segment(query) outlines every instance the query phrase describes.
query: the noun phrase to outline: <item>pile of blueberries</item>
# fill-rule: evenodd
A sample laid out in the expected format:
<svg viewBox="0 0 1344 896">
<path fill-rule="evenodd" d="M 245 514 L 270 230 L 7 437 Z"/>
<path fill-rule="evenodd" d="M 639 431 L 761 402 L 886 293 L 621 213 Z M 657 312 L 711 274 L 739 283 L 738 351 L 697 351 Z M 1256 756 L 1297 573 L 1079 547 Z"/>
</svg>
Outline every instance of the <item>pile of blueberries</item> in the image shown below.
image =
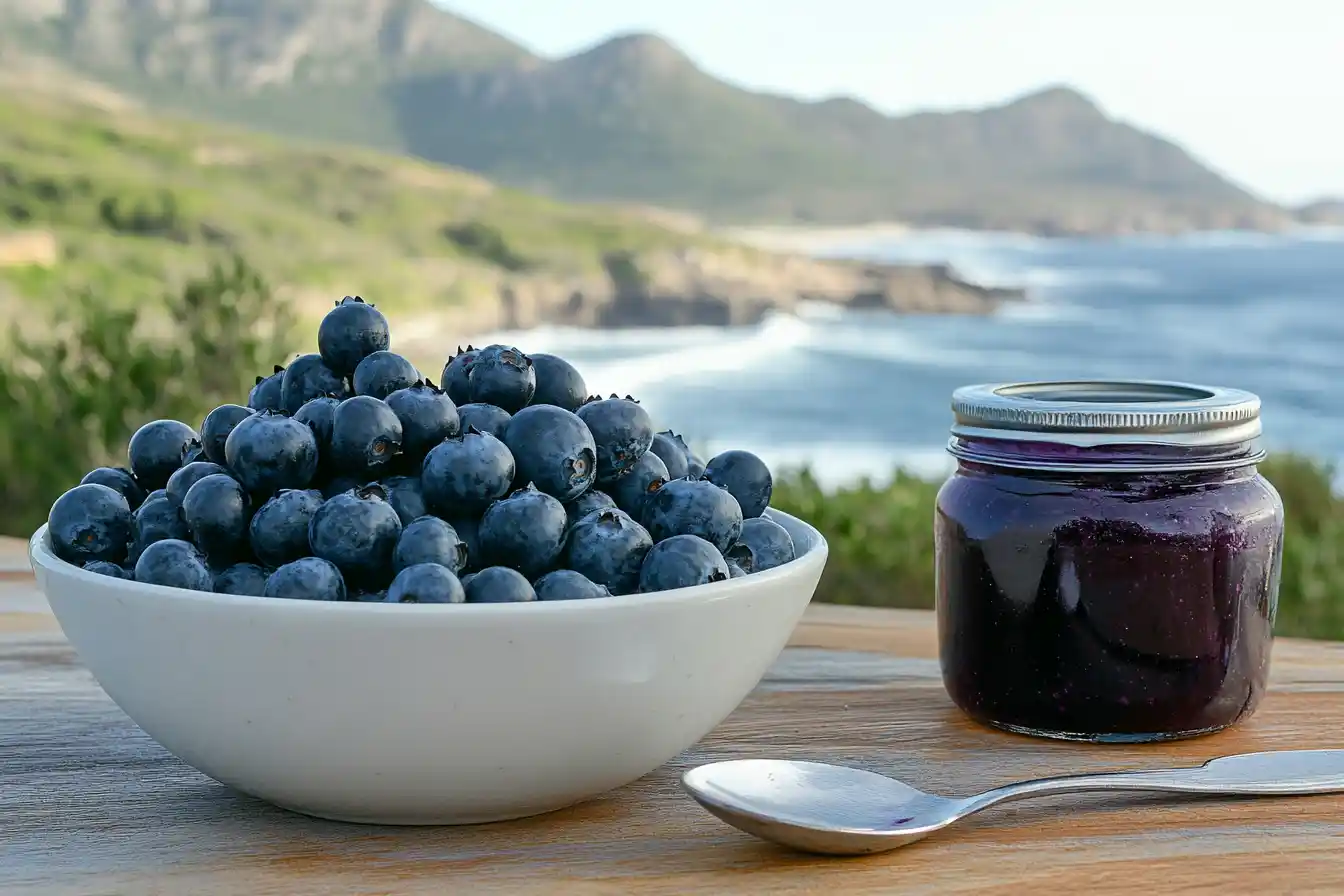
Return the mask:
<svg viewBox="0 0 1344 896">
<path fill-rule="evenodd" d="M 389 323 L 373 304 L 348 296 L 325 316 L 318 331 L 318 351 L 258 379 L 245 406 L 226 404 L 208 413 L 199 432 L 181 421 L 159 420 L 141 426 L 129 442 L 129 468 L 98 467 L 52 505 L 48 530 L 52 549 L 62 560 L 108 576 L 193 590 L 293 599 L 403 603 L 489 603 L 579 599 L 681 588 L 764 571 L 795 559 L 788 531 L 763 516 L 772 495 L 772 474 L 758 456 L 730 450 L 702 463 L 672 431 L 656 432 L 648 412 L 631 397 L 589 397 L 581 374 L 562 358 L 501 345 L 461 350 L 447 361 L 439 388 L 390 347 Z"/>
</svg>

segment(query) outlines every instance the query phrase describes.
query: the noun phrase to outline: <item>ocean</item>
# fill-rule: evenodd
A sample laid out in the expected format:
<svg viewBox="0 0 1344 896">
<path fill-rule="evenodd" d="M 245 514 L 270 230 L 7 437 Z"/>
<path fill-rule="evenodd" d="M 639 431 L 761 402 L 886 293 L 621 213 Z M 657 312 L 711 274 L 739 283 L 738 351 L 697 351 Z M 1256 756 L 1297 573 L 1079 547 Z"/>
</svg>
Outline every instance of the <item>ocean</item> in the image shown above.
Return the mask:
<svg viewBox="0 0 1344 896">
<path fill-rule="evenodd" d="M 1313 230 L 1281 235 L 1224 233 L 1097 239 L 1046 239 L 1019 235 L 932 231 L 826 247 L 826 254 L 896 261 L 950 263 L 966 278 L 989 285 L 1025 286 L 1031 299 L 986 317 L 850 312 L 826 304 L 807 306 L 798 316 L 774 315 L 754 327 L 592 331 L 558 328 L 494 334 L 489 338 L 567 357 L 580 369 L 592 391 L 636 396 L 661 426 L 681 433 L 705 457 L 731 446 L 753 450 L 776 468 L 808 466 L 824 482 L 835 485 L 867 476 L 880 481 L 898 467 L 937 477 L 952 469 L 945 451 L 952 389 L 971 382 L 1101 377 L 1181 380 L 1249 389 L 1262 397 L 1266 447 L 1301 452 L 1336 462 L 1344 460 L 1344 230 Z"/>
</svg>

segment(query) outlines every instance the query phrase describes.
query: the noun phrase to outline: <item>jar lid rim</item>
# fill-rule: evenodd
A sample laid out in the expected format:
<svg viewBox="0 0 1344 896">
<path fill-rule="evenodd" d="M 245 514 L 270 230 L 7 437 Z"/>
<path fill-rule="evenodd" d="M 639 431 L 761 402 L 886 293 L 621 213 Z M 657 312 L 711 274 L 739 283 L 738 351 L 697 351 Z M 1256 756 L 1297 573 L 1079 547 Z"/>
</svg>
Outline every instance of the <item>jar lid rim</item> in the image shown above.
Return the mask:
<svg viewBox="0 0 1344 896">
<path fill-rule="evenodd" d="M 1186 445 L 1224 445 L 1250 441 L 1261 436 L 1260 397 L 1245 390 L 1160 380 L 1064 380 L 975 384 L 955 389 L 951 404 L 954 416 L 953 436 L 1059 441 L 1069 444 L 1092 445 L 1112 443 Z"/>
</svg>

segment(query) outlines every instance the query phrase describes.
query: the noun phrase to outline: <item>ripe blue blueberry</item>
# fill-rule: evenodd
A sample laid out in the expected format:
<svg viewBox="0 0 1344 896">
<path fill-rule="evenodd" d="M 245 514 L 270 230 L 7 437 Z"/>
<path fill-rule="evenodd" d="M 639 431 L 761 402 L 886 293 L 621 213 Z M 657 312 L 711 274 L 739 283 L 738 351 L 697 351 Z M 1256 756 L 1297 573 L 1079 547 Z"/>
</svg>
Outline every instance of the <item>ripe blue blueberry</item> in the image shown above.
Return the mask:
<svg viewBox="0 0 1344 896">
<path fill-rule="evenodd" d="M 387 591 L 385 601 L 389 603 L 464 603 L 466 599 L 465 591 L 457 576 L 449 569 L 434 562 L 424 562 L 406 567 L 398 572 Z"/>
<path fill-rule="evenodd" d="M 468 547 L 450 524 L 434 516 L 422 516 L 404 527 L 394 550 L 393 567 L 398 571 L 420 564 L 435 564 L 446 568 L 455 575 L 463 571 L 468 563 Z"/>
<path fill-rule="evenodd" d="M 639 578 L 639 592 L 646 593 L 670 590 L 726 580 L 730 575 L 727 564 L 719 550 L 711 543 L 695 535 L 684 534 L 673 536 L 654 545 L 644 559 Z"/>
<path fill-rule="evenodd" d="M 263 499 L 283 489 L 302 489 L 307 487 L 315 477 L 319 462 L 318 445 L 311 429 L 290 417 L 263 410 L 241 421 L 229 435 L 225 445 L 227 466 L 250 493 Z"/>
<path fill-rule="evenodd" d="M 705 468 L 705 462 L 692 453 L 688 458 L 687 478 L 698 479 L 703 475 Z"/>
<path fill-rule="evenodd" d="M 135 479 L 129 470 L 124 468 L 100 467 L 89 472 L 82 478 L 80 484 L 98 484 L 108 486 L 123 495 L 126 499 L 131 510 L 136 510 L 144 501 L 146 494 L 144 490 Z"/>
<path fill-rule="evenodd" d="M 741 532 L 743 520 L 741 511 L 735 498 L 726 490 L 706 480 L 670 480 L 650 495 L 645 504 L 641 520 L 656 543 L 677 535 L 696 535 L 710 542 L 722 553 L 736 542 Z"/>
<path fill-rule="evenodd" d="M 182 502 L 182 514 L 194 542 L 209 559 L 217 563 L 234 561 L 243 553 L 248 541 L 248 530 L 252 507 L 250 499 L 242 484 L 227 474 L 220 473 L 206 476 L 191 486 Z"/>
<path fill-rule="evenodd" d="M 318 335 L 319 354 L 328 368 L 342 376 L 351 376 L 360 362 L 371 353 L 388 349 L 390 342 L 390 333 L 387 320 L 375 307 L 357 296 L 346 296 L 327 313 L 319 326 Z"/>
<path fill-rule="evenodd" d="M 149 494 L 134 514 L 132 546 L 128 560 L 133 564 L 147 546 L 162 540 L 190 540 L 190 532 L 182 515 L 180 505 L 169 498 L 165 490 L 161 489 Z"/>
<path fill-rule="evenodd" d="M 82 568 L 87 571 L 106 576 L 126 580 L 133 580 L 134 576 L 133 572 L 118 564 L 103 560 L 94 560 L 84 563 Z"/>
<path fill-rule="evenodd" d="M 577 522 L 590 513 L 598 510 L 617 507 L 615 501 L 605 492 L 595 489 L 590 489 L 566 504 L 566 510 L 569 527 L 574 526 Z"/>
<path fill-rule="evenodd" d="M 739 450 L 729 450 L 717 455 L 707 462 L 701 477 L 729 491 L 739 503 L 744 519 L 760 517 L 769 505 L 772 494 L 773 483 L 771 472 L 762 460 L 750 452 Z"/>
<path fill-rule="evenodd" d="M 313 555 L 333 562 L 352 586 L 366 589 L 381 588 L 392 579 L 392 555 L 402 531 L 401 523 L 395 511 L 387 502 L 382 487 L 375 484 L 338 495 L 326 501 L 316 512 L 310 521 L 309 540 Z"/>
<path fill-rule="evenodd" d="M 264 597 L 325 601 L 345 601 L 347 593 L 347 587 L 341 572 L 336 565 L 319 557 L 305 557 L 282 566 L 269 575 L 264 588 Z"/>
<path fill-rule="evenodd" d="M 136 562 L 134 573 L 136 582 L 207 592 L 213 591 L 213 576 L 207 565 L 204 555 L 191 542 L 175 539 L 165 539 L 146 546 Z"/>
<path fill-rule="evenodd" d="M 567 519 L 564 507 L 557 499 L 529 485 L 490 505 L 482 517 L 478 533 L 482 564 L 512 567 L 520 571 L 530 580 L 554 568 L 564 545 Z"/>
<path fill-rule="evenodd" d="M 269 575 L 267 570 L 255 564 L 245 562 L 229 566 L 215 575 L 213 583 L 214 592 L 242 596 L 264 596 L 266 583 Z"/>
<path fill-rule="evenodd" d="M 326 366 L 318 354 L 305 354 L 296 358 L 283 373 L 282 384 L 281 411 L 292 416 L 306 403 L 316 397 L 328 395 L 344 398 L 349 394 L 345 379 Z"/>
<path fill-rule="evenodd" d="M 105 485 L 91 483 L 78 485 L 63 494 L 52 504 L 48 521 L 48 533 L 53 552 L 62 560 L 79 566 L 95 559 L 119 564 L 125 560 L 133 529 L 133 517 L 128 503 L 121 493 Z"/>
<path fill-rule="evenodd" d="M 573 412 L 583 403 L 588 394 L 587 387 L 581 375 L 570 363 L 554 355 L 542 353 L 530 355 L 534 367 L 536 386 L 532 401 L 532 405 L 553 405 Z"/>
<path fill-rule="evenodd" d="M 531 402 L 536 388 L 535 370 L 531 359 L 516 348 L 497 344 L 481 349 L 470 366 L 468 377 L 470 402 L 494 404 L 510 413 L 516 413 Z"/>
<path fill-rule="evenodd" d="M 331 456 L 334 469 L 369 483 L 388 471 L 402 448 L 403 434 L 402 424 L 391 408 L 379 399 L 368 396 L 355 396 L 342 402 L 336 409 L 333 420 L 331 443 Z"/>
<path fill-rule="evenodd" d="M 356 395 L 384 399 L 396 391 L 410 386 L 421 379 L 419 372 L 407 359 L 400 355 L 386 350 L 381 350 L 370 354 L 360 361 L 353 374 L 353 383 Z"/>
<path fill-rule="evenodd" d="M 645 556 L 653 545 L 652 537 L 639 523 L 619 509 L 607 508 L 592 512 L 575 524 L 569 532 L 564 551 L 564 565 L 618 595 L 633 593 L 638 588 L 640 571 Z"/>
<path fill-rule="evenodd" d="M 738 564 L 728 559 L 727 564 L 729 572 L 730 578 L 737 578 L 744 577 L 749 574 Z"/>
<path fill-rule="evenodd" d="M 203 447 L 199 439 L 193 439 L 183 451 L 182 464 L 183 466 L 198 462 L 204 462 L 208 459 L 205 456 Z"/>
<path fill-rule="evenodd" d="M 470 581 L 475 577 L 476 573 L 472 572 L 467 574 L 460 577 L 460 581 L 463 586 L 464 590 L 468 587 Z"/>
<path fill-rule="evenodd" d="M 663 461 L 668 471 L 667 479 L 675 479 L 686 478 L 689 472 L 689 465 L 690 451 L 681 436 L 669 430 L 655 433 L 649 450 L 655 453 Z"/>
<path fill-rule="evenodd" d="M 225 449 L 227 437 L 241 421 L 254 413 L 253 409 L 233 404 L 224 404 L 211 411 L 205 418 L 200 431 L 200 438 L 205 459 L 217 465 L 227 464 Z"/>
<path fill-rule="evenodd" d="M 337 476 L 328 481 L 321 489 L 324 498 L 328 499 L 340 494 L 360 487 L 369 483 L 359 478 L 348 476 Z"/>
<path fill-rule="evenodd" d="M 469 427 L 473 427 L 480 432 L 488 433 L 502 440 L 507 426 L 512 416 L 506 411 L 494 405 L 481 403 L 467 403 L 457 408 L 461 429 L 465 430 Z"/>
<path fill-rule="evenodd" d="M 586 599 L 611 596 L 611 592 L 604 586 L 593 582 L 577 571 L 566 569 L 560 569 L 547 573 L 535 581 L 533 588 L 539 601 L 569 600 Z"/>
<path fill-rule="evenodd" d="M 610 494 L 618 507 L 637 520 L 641 519 L 648 497 L 669 479 L 667 468 L 659 457 L 651 451 L 646 453 L 620 477 L 604 485 L 604 489 Z"/>
<path fill-rule="evenodd" d="M 428 514 L 428 511 L 418 475 L 392 476 L 382 480 L 381 484 L 387 494 L 387 499 L 397 513 L 403 525 L 409 525 L 412 521 Z"/>
<path fill-rule="evenodd" d="M 747 573 L 758 573 L 791 562 L 796 556 L 794 543 L 789 533 L 779 524 L 763 517 L 745 519 L 738 539 L 725 554 L 726 559 L 738 565 Z"/>
<path fill-rule="evenodd" d="M 499 566 L 492 566 L 468 577 L 465 587 L 466 603 L 494 603 L 527 602 L 535 601 L 538 597 L 530 582 L 519 572 L 510 568 Z"/>
<path fill-rule="evenodd" d="M 293 415 L 293 419 L 308 426 L 313 433 L 319 451 L 319 468 L 325 470 L 331 468 L 331 451 L 332 435 L 335 412 L 342 400 L 333 396 L 319 396 L 308 401 Z"/>
<path fill-rule="evenodd" d="M 143 488 L 150 490 L 163 488 L 172 474 L 184 464 L 184 455 L 194 442 L 199 442 L 197 434 L 189 425 L 173 420 L 156 420 L 141 426 L 130 439 L 128 450 L 131 469 L 136 479 Z"/>
<path fill-rule="evenodd" d="M 207 476 L 219 474 L 228 475 L 228 470 L 218 464 L 207 461 L 196 461 L 185 465 L 173 473 L 166 484 L 165 489 L 170 499 L 179 504 L 183 502 L 187 492 L 194 484 Z"/>
<path fill-rule="evenodd" d="M 654 435 L 653 424 L 647 412 L 632 397 L 621 398 L 614 395 L 607 399 L 591 398 L 575 412 L 585 423 L 591 432 L 596 445 L 598 482 L 607 482 L 620 476 L 638 461 L 649 449 Z"/>
<path fill-rule="evenodd" d="M 478 561 L 480 556 L 479 537 L 479 520 L 472 517 L 461 517 L 447 520 L 467 548 L 467 560 L 464 570 L 477 570 L 482 567 Z"/>
<path fill-rule="evenodd" d="M 283 410 L 283 383 L 285 368 L 279 365 L 275 365 L 273 374 L 265 377 L 257 376 L 255 386 L 250 390 L 247 407 L 257 411 L 268 410 L 278 412 Z"/>
<path fill-rule="evenodd" d="M 384 401 L 401 422 L 403 432 L 402 449 L 408 460 L 412 460 L 417 468 L 429 450 L 447 438 L 458 434 L 460 430 L 458 411 L 448 395 L 428 381 L 418 381 L 410 386 L 391 393 Z"/>
<path fill-rule="evenodd" d="M 431 511 L 445 519 L 478 514 L 489 504 L 503 496 L 512 484 L 516 470 L 514 458 L 502 441 L 491 435 L 468 429 L 457 437 L 445 440 L 430 451 L 423 464 L 421 479 L 422 492 Z"/>
<path fill-rule="evenodd" d="M 269 567 L 277 567 L 310 554 L 309 527 L 312 518 L 325 501 L 318 490 L 298 490 L 284 489 L 268 500 L 256 511 L 250 522 L 248 532 L 250 546 L 256 557 Z"/>
<path fill-rule="evenodd" d="M 469 378 L 470 370 L 480 352 L 469 344 L 465 352 L 459 345 L 457 354 L 449 358 L 442 372 L 441 381 L 443 389 L 447 392 L 454 404 L 460 407 L 472 401 Z M 463 429 L 467 425 L 464 420 Z"/>
<path fill-rule="evenodd" d="M 591 486 L 595 478 L 595 446 L 593 438 L 583 420 L 570 411 L 551 405 L 534 405 L 523 409 L 514 414 L 505 431 L 504 441 L 514 458 L 516 466 L 515 479 L 527 483 L 563 502 L 576 498 Z"/>
</svg>

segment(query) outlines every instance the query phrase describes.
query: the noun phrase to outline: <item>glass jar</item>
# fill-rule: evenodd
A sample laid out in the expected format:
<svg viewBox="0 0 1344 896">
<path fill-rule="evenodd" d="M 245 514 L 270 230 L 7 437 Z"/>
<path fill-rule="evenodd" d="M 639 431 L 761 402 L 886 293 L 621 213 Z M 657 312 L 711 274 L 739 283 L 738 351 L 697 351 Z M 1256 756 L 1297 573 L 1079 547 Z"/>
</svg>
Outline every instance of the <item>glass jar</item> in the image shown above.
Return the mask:
<svg viewBox="0 0 1344 896">
<path fill-rule="evenodd" d="M 1230 726 L 1254 711 L 1266 688 L 1282 558 L 1283 508 L 1276 490 L 1259 473 L 1260 401 L 1248 392 L 1171 383 L 1099 381 L 983 385 L 960 388 L 952 396 L 955 419 L 949 446 L 959 468 L 939 491 L 936 514 L 936 595 L 942 676 L 952 700 L 973 719 L 992 726 L 1030 735 L 1101 742 L 1139 742 L 1195 736 Z"/>
</svg>

